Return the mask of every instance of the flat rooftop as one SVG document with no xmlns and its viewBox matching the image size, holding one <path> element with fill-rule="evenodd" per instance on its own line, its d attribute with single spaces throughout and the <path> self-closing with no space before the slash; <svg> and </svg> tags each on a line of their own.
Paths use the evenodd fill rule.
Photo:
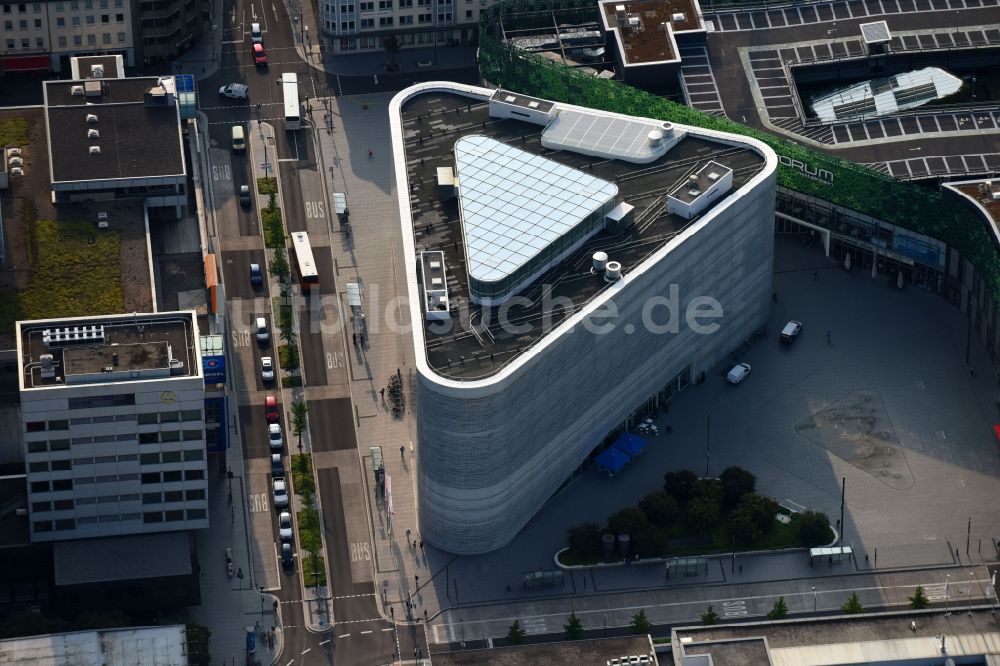
<svg viewBox="0 0 1000 666">
<path fill-rule="evenodd" d="M 165 86 L 168 91 L 173 91 L 173 80 L 153 77 L 119 79 L 87 79 L 80 81 L 44 81 L 47 127 L 50 150 L 51 179 L 53 183 L 121 179 L 137 179 L 162 176 L 183 176 L 185 172 L 180 121 L 176 99 L 174 105 L 147 105 L 146 92 Z M 94 96 L 72 95 L 73 87 L 88 86 L 99 88 L 100 94 Z M 90 153 L 91 146 L 100 146 L 100 153 Z M 90 130 L 96 130 L 100 136 L 89 137 Z M 96 120 L 87 121 L 88 115 L 97 116 Z"/>
<path fill-rule="evenodd" d="M 432 654 L 434 666 L 474 666 L 482 664 L 493 666 L 522 666 L 526 664 L 543 664 L 547 666 L 604 666 L 608 661 L 625 656 L 645 656 L 650 658 L 649 664 L 658 664 L 649 636 L 634 636 L 630 637 L 584 640 L 477 650 L 466 650 Z"/>
<path fill-rule="evenodd" d="M 183 624 L 151 627 L 136 627 L 52 634 L 0 640 L 0 663 L 10 666 L 61 666 L 65 664 L 76 666 L 103 666 L 111 664 L 129 664 L 145 666 L 175 666 L 188 663 L 186 629 Z"/>
<path fill-rule="evenodd" d="M 197 329 L 190 312 L 153 314 L 18 322 L 19 348 L 22 360 L 23 389 L 49 388 L 82 384 L 192 376 L 200 373 L 200 358 L 197 352 Z"/>
<path fill-rule="evenodd" d="M 605 22 L 609 29 L 617 29 L 624 52 L 621 57 L 626 64 L 645 64 L 675 60 L 680 56 L 675 52 L 676 45 L 668 36 L 663 26 L 669 24 L 673 33 L 703 29 L 699 17 L 700 9 L 697 0 L 640 0 L 621 2 L 606 0 L 599 4 Z M 623 26 L 618 7 L 624 7 L 625 13 Z"/>
<path fill-rule="evenodd" d="M 412 97 L 401 109 L 415 252 L 443 250 L 453 314 L 465 307 L 471 308 L 473 326 L 456 325 L 446 334 L 426 322 L 424 335 L 428 364 L 441 376 L 457 379 L 480 379 L 494 374 L 543 336 L 547 319 L 553 327 L 585 305 L 608 286 L 601 277 L 591 274 L 591 256 L 596 249 L 608 252 L 611 260 L 620 262 L 625 275 L 700 217 L 689 220 L 667 213 L 663 198 L 692 172 L 712 160 L 733 170 L 733 193 L 764 168 L 765 158 L 749 148 L 729 145 L 687 134 L 669 152 L 652 162 L 638 165 L 619 160 L 588 156 L 567 150 L 551 151 L 541 145 L 542 126 L 518 120 L 490 118 L 487 101 L 473 102 L 467 97 L 435 91 Z M 486 136 L 614 184 L 618 189 L 618 200 L 634 205 L 636 224 L 617 237 L 602 229 L 585 244 L 519 292 L 531 302 L 506 308 L 507 321 L 524 325 L 515 333 L 497 323 L 497 310 L 470 305 L 466 255 L 457 199 L 442 200 L 438 193 L 436 168 L 455 164 L 453 151 L 458 140 L 467 135 Z M 543 312 L 543 302 L 559 302 L 561 296 L 572 301 L 573 307 Z M 731 194 L 719 197 L 706 211 L 728 198 Z M 548 292 L 541 299 L 543 284 Z"/>
<path fill-rule="evenodd" d="M 967 658 L 959 663 L 973 663 L 967 657 L 989 653 L 1000 639 L 995 617 L 988 610 L 976 609 L 969 615 L 964 609 L 947 616 L 939 609 L 922 613 L 891 613 L 862 617 L 848 617 L 708 627 L 676 628 L 673 633 L 674 658 L 684 655 L 711 654 L 715 666 L 832 666 L 841 664 L 872 663 L 897 659 L 922 659 L 925 664 L 928 659 L 941 658 L 940 637 L 944 635 L 948 656 Z"/>
<path fill-rule="evenodd" d="M 193 571 L 190 536 L 186 531 L 64 541 L 53 543 L 54 579 L 57 586 L 66 586 L 189 575 Z"/>
</svg>

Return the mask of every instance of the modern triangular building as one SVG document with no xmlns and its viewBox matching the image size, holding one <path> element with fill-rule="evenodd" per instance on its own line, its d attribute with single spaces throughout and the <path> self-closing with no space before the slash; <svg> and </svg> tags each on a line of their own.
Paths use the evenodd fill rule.
<svg viewBox="0 0 1000 666">
<path fill-rule="evenodd" d="M 419 529 L 426 541 L 455 554 L 491 552 L 507 544 L 552 495 L 583 466 L 603 442 L 620 433 L 636 415 L 664 407 L 676 392 L 700 380 L 768 319 L 772 300 L 773 234 L 777 155 L 754 139 L 650 119 L 629 117 L 451 82 L 429 82 L 401 91 L 389 106 L 397 181 L 408 195 L 399 199 L 418 375 L 417 392 Z"/>
</svg>

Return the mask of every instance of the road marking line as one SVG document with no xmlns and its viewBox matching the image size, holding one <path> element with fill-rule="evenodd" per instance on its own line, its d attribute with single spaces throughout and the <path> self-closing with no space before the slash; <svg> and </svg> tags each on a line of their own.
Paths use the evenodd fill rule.
<svg viewBox="0 0 1000 666">
<path fill-rule="evenodd" d="M 306 649 L 302 651 L 301 655 L 305 655 L 307 653 L 311 651 L 311 648 L 306 648 Z"/>
<path fill-rule="evenodd" d="M 373 633 L 372 630 L 366 630 L 359 633 L 362 635 L 364 635 Z"/>
<path fill-rule="evenodd" d="M 329 639 L 325 640 L 327 641 L 323 641 L 318 644 L 321 646 L 331 643 L 330 642 L 332 641 Z"/>
<path fill-rule="evenodd" d="M 348 634 L 339 635 L 338 638 L 343 638 L 350 637 L 351 634 L 350 633 L 346 633 Z"/>
<path fill-rule="evenodd" d="M 294 664 L 294 659 L 293 659 L 288 662 L 287 662 L 286 666 L 290 666 L 293 662 Z"/>
<path fill-rule="evenodd" d="M 393 628 L 389 627 L 391 628 L 384 628 L 383 627 L 382 632 L 388 632 L 393 631 Z"/>
</svg>

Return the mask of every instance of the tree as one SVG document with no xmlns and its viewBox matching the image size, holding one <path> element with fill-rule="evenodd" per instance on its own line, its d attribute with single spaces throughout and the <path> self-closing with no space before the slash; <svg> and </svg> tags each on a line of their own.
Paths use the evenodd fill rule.
<svg viewBox="0 0 1000 666">
<path fill-rule="evenodd" d="M 697 476 L 691 470 L 680 470 L 666 473 L 664 477 L 664 489 L 667 494 L 671 496 L 680 504 L 686 504 L 691 498 L 698 480 Z"/>
<path fill-rule="evenodd" d="M 646 515 L 639 509 L 634 507 L 630 507 L 617 512 L 608 518 L 607 531 L 616 534 L 626 534 L 633 535 L 638 533 L 641 529 L 647 525 Z"/>
<path fill-rule="evenodd" d="M 651 624 L 646 615 L 644 610 L 640 610 L 637 614 L 633 615 L 631 620 L 630 625 L 634 634 L 641 635 L 648 634 L 651 628 Z"/>
<path fill-rule="evenodd" d="M 300 357 L 298 347 L 292 343 L 279 349 L 279 355 L 281 358 L 281 368 L 289 372 L 292 372 L 300 367 Z"/>
<path fill-rule="evenodd" d="M 917 610 L 925 608 L 929 605 L 930 601 L 926 595 L 922 586 L 918 585 L 916 588 L 913 596 L 907 597 L 910 602 L 910 607 Z"/>
<path fill-rule="evenodd" d="M 722 487 L 722 497 L 723 505 L 728 508 L 736 507 L 744 495 L 755 490 L 755 475 L 737 466 L 729 466 L 718 476 Z"/>
<path fill-rule="evenodd" d="M 668 527 L 677 517 L 679 510 L 678 504 L 675 498 L 663 491 L 650 494 L 643 498 L 639 503 L 639 507 L 645 515 L 650 524 L 660 527 Z"/>
<path fill-rule="evenodd" d="M 269 271 L 272 277 L 279 279 L 279 281 L 284 281 L 290 273 L 290 267 L 283 248 L 276 248 L 274 256 L 270 264 Z"/>
<path fill-rule="evenodd" d="M 700 617 L 703 624 L 708 625 L 713 625 L 718 623 L 720 618 L 714 609 L 713 605 L 710 604 L 707 608 L 705 612 Z"/>
<path fill-rule="evenodd" d="M 525 641 L 526 632 L 520 626 L 519 620 L 515 620 L 510 626 L 508 631 L 507 638 L 509 642 L 515 645 L 523 644 Z"/>
<path fill-rule="evenodd" d="M 852 594 L 844 605 L 840 606 L 843 613 L 850 614 L 858 614 L 863 613 L 864 609 L 855 591 Z"/>
<path fill-rule="evenodd" d="M 306 401 L 301 398 L 296 398 L 292 404 L 292 429 L 293 433 L 298 439 L 298 445 L 301 450 L 301 439 L 302 433 L 308 428 L 307 419 L 307 413 L 308 409 Z"/>
<path fill-rule="evenodd" d="M 706 497 L 699 496 L 691 500 L 688 510 L 689 519 L 694 526 L 703 530 L 707 530 L 715 526 L 718 522 L 720 518 L 721 508 L 718 498 Z"/>
<path fill-rule="evenodd" d="M 390 57 L 390 64 L 394 66 L 396 61 L 396 55 L 400 51 L 401 45 L 398 39 L 395 35 L 389 35 L 383 38 L 383 46 L 385 50 Z"/>
<path fill-rule="evenodd" d="M 635 532 L 630 535 L 631 552 L 633 556 L 652 557 L 661 557 L 666 551 L 669 544 L 665 529 L 646 524 L 647 525 L 641 527 Z"/>
<path fill-rule="evenodd" d="M 793 514 L 790 524 L 798 531 L 800 547 L 813 547 L 828 544 L 833 536 L 828 518 L 824 513 L 809 511 Z"/>
<path fill-rule="evenodd" d="M 581 620 L 575 615 L 575 612 L 571 612 L 567 622 L 564 626 L 566 640 L 578 640 L 582 638 L 584 634 L 584 631 Z"/>
<path fill-rule="evenodd" d="M 572 553 L 581 560 L 587 561 L 600 559 L 602 555 L 602 532 L 597 524 L 588 522 L 570 528 L 568 535 L 568 545 Z"/>
<path fill-rule="evenodd" d="M 780 596 L 774 603 L 772 609 L 767 614 L 768 618 L 773 619 L 781 619 L 787 616 L 788 611 L 786 603 L 783 596 Z"/>
<path fill-rule="evenodd" d="M 737 541 L 743 544 L 751 544 L 761 538 L 772 525 L 778 506 L 775 502 L 754 492 L 743 494 L 736 509 L 730 517 L 730 528 Z"/>
<path fill-rule="evenodd" d="M 276 193 L 272 191 L 273 192 L 269 192 L 268 197 L 267 210 L 273 211 L 277 209 L 276 197 Z"/>
</svg>

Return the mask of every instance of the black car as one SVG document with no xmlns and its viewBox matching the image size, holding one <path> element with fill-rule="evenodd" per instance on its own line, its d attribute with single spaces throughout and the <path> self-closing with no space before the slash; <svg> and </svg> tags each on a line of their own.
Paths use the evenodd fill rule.
<svg viewBox="0 0 1000 666">
<path fill-rule="evenodd" d="M 294 556 L 291 543 L 281 543 L 281 561 L 283 570 L 289 573 L 294 570 Z"/>
<path fill-rule="evenodd" d="M 255 263 L 250 263 L 250 281 L 251 285 L 256 286 L 260 286 L 263 282 L 263 276 L 260 265 Z"/>
</svg>

